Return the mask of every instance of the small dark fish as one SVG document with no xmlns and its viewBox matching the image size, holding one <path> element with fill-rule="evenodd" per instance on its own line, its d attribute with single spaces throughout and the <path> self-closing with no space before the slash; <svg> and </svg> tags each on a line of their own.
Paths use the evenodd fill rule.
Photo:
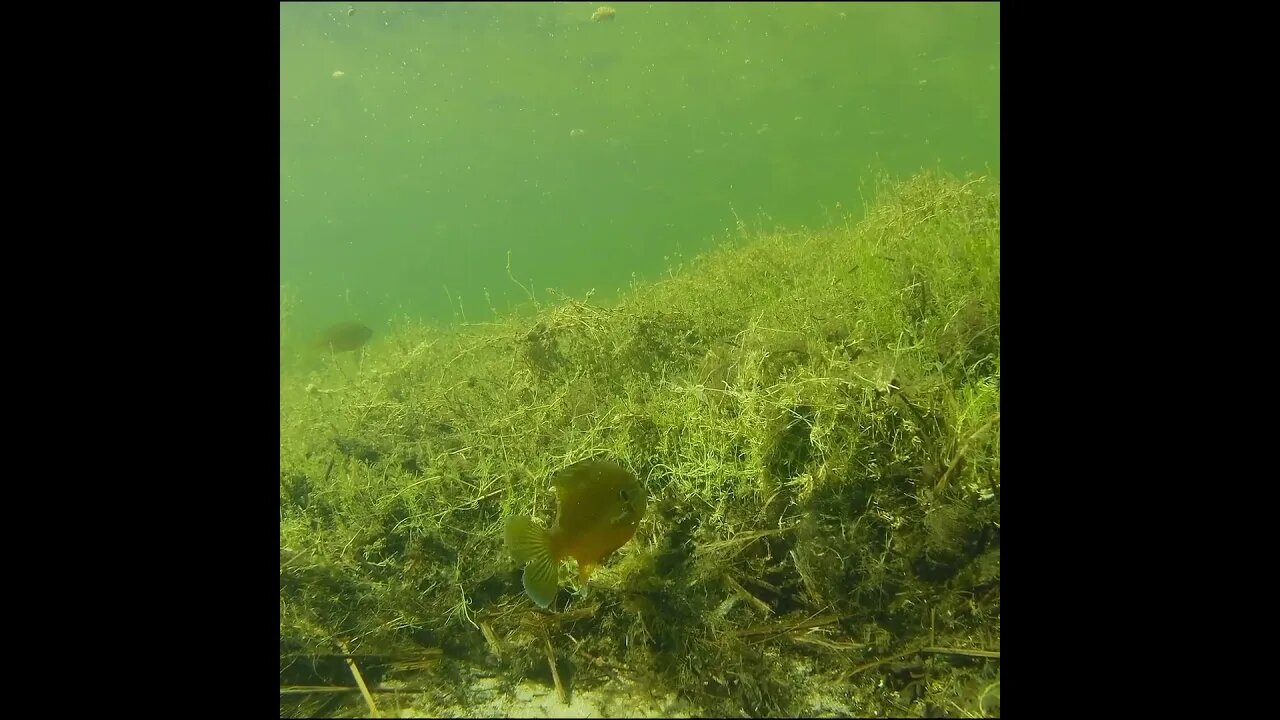
<svg viewBox="0 0 1280 720">
<path fill-rule="evenodd" d="M 571 556 L 577 560 L 580 581 L 585 582 L 592 570 L 633 537 L 646 509 L 647 493 L 637 478 L 626 469 L 612 462 L 585 459 L 560 471 L 552 480 L 557 496 L 558 506 L 555 524 L 549 532 L 529 517 L 510 517 L 506 523 L 505 538 L 509 550 L 517 562 L 526 564 L 523 576 L 524 591 L 541 607 L 549 607 L 559 588 L 558 570 L 562 560 Z"/>
<path fill-rule="evenodd" d="M 355 351 L 364 346 L 372 338 L 373 330 L 361 323 L 354 321 L 346 321 L 332 326 L 327 329 L 319 336 L 314 344 L 316 348 L 336 353 Z"/>
</svg>

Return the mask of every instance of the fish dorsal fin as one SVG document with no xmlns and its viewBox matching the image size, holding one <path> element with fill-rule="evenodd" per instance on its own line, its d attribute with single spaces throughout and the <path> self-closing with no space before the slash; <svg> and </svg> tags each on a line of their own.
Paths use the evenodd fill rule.
<svg viewBox="0 0 1280 720">
<path fill-rule="evenodd" d="M 610 463 L 597 460 L 580 460 L 560 471 L 552 479 L 552 487 L 556 488 L 556 495 L 562 497 L 589 487 L 613 471 L 615 466 Z"/>
<path fill-rule="evenodd" d="M 553 477 L 551 483 L 556 490 L 558 495 L 564 495 L 588 486 L 597 474 L 597 469 L 600 463 L 593 460 L 584 460 L 564 468 Z"/>
</svg>

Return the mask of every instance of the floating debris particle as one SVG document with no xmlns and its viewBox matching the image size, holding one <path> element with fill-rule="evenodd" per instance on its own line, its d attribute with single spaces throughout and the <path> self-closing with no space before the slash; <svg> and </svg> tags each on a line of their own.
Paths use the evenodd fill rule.
<svg viewBox="0 0 1280 720">
<path fill-rule="evenodd" d="M 570 129 L 570 137 L 576 137 L 584 134 L 585 130 L 580 128 Z"/>
<path fill-rule="evenodd" d="M 615 18 L 616 12 L 615 8 L 608 6 L 599 6 L 594 12 L 591 18 L 593 21 L 600 22 L 611 21 Z"/>
<path fill-rule="evenodd" d="M 340 70 L 335 70 L 332 75 L 333 78 L 340 78 L 346 75 L 344 72 Z"/>
</svg>

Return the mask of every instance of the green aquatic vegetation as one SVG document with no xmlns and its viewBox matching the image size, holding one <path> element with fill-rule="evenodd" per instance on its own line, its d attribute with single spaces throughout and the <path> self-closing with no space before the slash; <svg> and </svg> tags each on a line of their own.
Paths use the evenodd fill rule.
<svg viewBox="0 0 1280 720">
<path fill-rule="evenodd" d="M 281 367 L 281 686 L 341 685 L 344 689 L 322 714 L 368 713 L 350 670 L 325 658 L 353 655 L 376 702 L 429 712 L 468 707 L 482 674 L 507 687 L 527 679 L 554 687 L 564 698 L 624 681 L 633 692 L 674 693 L 704 715 L 998 715 L 1000 622 L 999 187 L 992 180 L 926 175 L 883 186 L 864 218 L 820 230 L 783 233 L 751 230 L 652 284 L 638 284 L 610 307 L 582 299 L 542 299 L 532 311 L 446 329 L 406 323 L 373 337 L 358 368 L 327 365 L 308 371 Z M 633 536 L 584 578 L 571 578 L 545 611 L 525 595 L 519 566 L 503 543 L 510 517 L 556 517 L 551 481 L 563 469 L 591 457 L 610 457 L 634 473 L 648 494 L 647 509 Z M 282 715 L 318 712 L 314 695 L 282 694 Z M 440 694 L 387 695 L 404 687 L 438 687 Z M 282 335 L 295 302 L 282 290 Z"/>
</svg>

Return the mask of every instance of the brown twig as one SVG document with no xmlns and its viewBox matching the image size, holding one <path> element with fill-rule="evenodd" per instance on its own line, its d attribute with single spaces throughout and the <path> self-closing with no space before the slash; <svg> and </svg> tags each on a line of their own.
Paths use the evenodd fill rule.
<svg viewBox="0 0 1280 720">
<path fill-rule="evenodd" d="M 360 691 L 364 698 L 369 708 L 372 717 L 376 718 L 381 717 L 371 694 L 357 666 L 349 648 L 345 643 L 340 643 L 343 653 L 347 656 L 346 661 L 351 672 L 356 681 Z"/>
<path fill-rule="evenodd" d="M 503 654 L 501 644 L 494 632 L 491 625 L 487 622 L 483 620 L 479 622 L 479 627 L 488 646 L 495 657 L 501 658 Z"/>
<path fill-rule="evenodd" d="M 759 610 L 767 617 L 772 614 L 773 610 L 770 606 L 748 591 L 740 584 L 727 572 L 723 574 L 723 578 L 731 590 L 754 606 Z"/>
<path fill-rule="evenodd" d="M 362 688 L 355 686 L 281 686 L 280 695 L 295 694 L 362 692 Z M 438 688 L 397 687 L 389 688 L 375 687 L 367 689 L 371 693 L 435 693 L 440 692 Z"/>
<path fill-rule="evenodd" d="M 958 648 L 932 647 L 920 648 L 919 652 L 937 654 L 948 654 L 987 658 L 999 659 L 1000 655 L 999 651 L 992 651 Z"/>
<path fill-rule="evenodd" d="M 800 630 L 810 629 L 837 622 L 841 618 L 836 615 L 827 615 L 793 623 L 778 623 L 753 627 L 732 632 L 738 637 L 748 637 L 762 635 L 778 636 Z"/>
<path fill-rule="evenodd" d="M 550 667 L 557 696 L 560 702 L 567 705 L 567 697 L 558 671 L 556 659 L 548 634 L 544 634 L 543 638 L 548 661 Z"/>
<path fill-rule="evenodd" d="M 740 533 L 729 539 L 697 546 L 692 553 L 696 558 L 726 547 L 737 545 L 744 545 L 757 539 L 782 534 L 794 528 L 795 524 L 782 528 L 762 530 Z"/>
<path fill-rule="evenodd" d="M 863 671 L 889 663 L 911 655 L 916 653 L 918 650 L 910 650 L 888 657 L 876 660 L 859 666 L 853 669 L 846 678 L 846 679 Z"/>
<path fill-rule="evenodd" d="M 962 655 L 966 656 L 999 659 L 1000 655 L 999 651 L 991 651 L 957 648 L 933 647 L 922 647 L 912 649 L 884 658 L 879 659 L 854 668 L 846 678 L 866 670 L 899 660 L 912 655 L 920 653 Z"/>
<path fill-rule="evenodd" d="M 961 445 L 936 486 L 936 492 L 940 493 L 946 489 L 948 482 L 950 476 L 967 451 L 971 443 L 1000 419 L 1000 415 L 998 412 L 994 417 L 966 439 Z"/>
<path fill-rule="evenodd" d="M 842 640 L 830 640 L 809 634 L 803 635 L 792 635 L 791 639 L 795 641 L 816 645 L 834 650 L 858 650 L 867 648 L 866 644 L 852 641 Z"/>
</svg>

